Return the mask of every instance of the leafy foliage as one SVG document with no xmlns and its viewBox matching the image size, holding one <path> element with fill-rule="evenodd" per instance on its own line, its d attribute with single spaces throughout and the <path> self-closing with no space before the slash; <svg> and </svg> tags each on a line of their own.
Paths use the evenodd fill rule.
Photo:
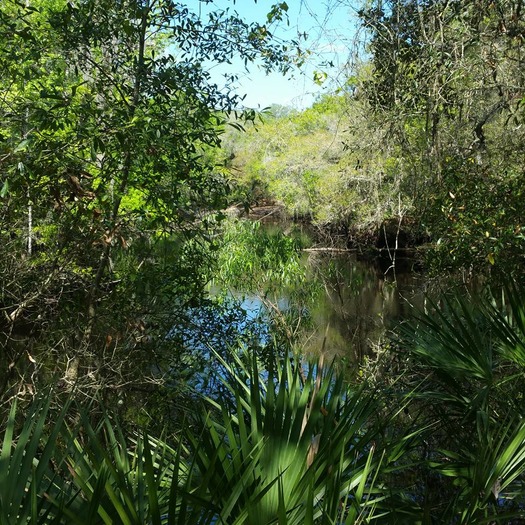
<svg viewBox="0 0 525 525">
<path fill-rule="evenodd" d="M 437 267 L 487 268 L 493 266 L 507 271 L 520 261 L 523 250 L 522 208 L 519 204 L 523 177 L 522 155 L 523 43 L 523 16 L 520 2 L 503 0 L 496 2 L 464 2 L 457 4 L 442 2 L 374 2 L 366 4 L 360 12 L 362 24 L 369 30 L 372 73 L 363 83 L 363 93 L 389 132 L 388 139 L 399 146 L 399 155 L 408 169 L 402 173 L 424 227 L 438 245 L 430 257 Z"/>
<path fill-rule="evenodd" d="M 412 358 L 409 362 L 413 382 L 421 379 L 422 383 L 415 393 L 415 409 L 432 430 L 426 441 L 432 452 L 428 453 L 428 466 L 432 472 L 441 474 L 441 490 L 450 496 L 449 506 L 434 498 L 429 499 L 429 511 L 443 521 L 457 521 L 461 523 L 475 523 L 494 520 L 510 524 L 513 518 L 523 515 L 520 506 L 523 499 L 523 478 L 525 470 L 525 430 L 523 426 L 523 379 L 521 353 L 524 338 L 523 325 L 523 307 L 519 299 L 524 293 L 516 288 L 509 288 L 503 295 L 487 299 L 475 308 L 459 297 L 445 302 L 445 308 L 432 307 L 432 311 L 420 317 L 418 324 L 406 330 Z"/>
<path fill-rule="evenodd" d="M 21 462 L 22 468 L 3 470 L 14 490 L 3 492 L 3 507 L 19 519 L 25 511 L 34 523 L 209 523 L 217 521 L 223 523 L 333 523 L 336 519 L 351 524 L 372 515 L 377 499 L 371 490 L 377 468 L 388 463 L 388 452 L 381 449 L 379 429 L 372 421 L 380 403 L 378 398 L 363 395 L 362 389 L 349 390 L 331 367 L 304 367 L 298 359 L 276 361 L 263 373 L 253 355 L 231 354 L 231 363 L 222 362 L 229 374 L 224 379 L 230 395 L 220 401 L 212 401 L 200 421 L 186 421 L 172 448 L 166 442 L 141 433 L 126 437 L 123 429 L 106 414 L 99 423 L 92 423 L 83 411 L 80 415 L 80 424 L 71 429 L 66 423 L 67 408 L 63 410 L 38 462 L 33 453 L 47 436 L 42 432 L 50 406 L 43 410 L 35 406 L 34 417 L 22 424 L 20 437 L 14 438 L 13 420 L 17 409 L 13 406 L 2 450 L 2 457 Z"/>
<path fill-rule="evenodd" d="M 352 55 L 340 74 L 345 79 L 333 94 L 323 96 L 311 107 L 300 112 L 276 107 L 264 126 L 244 137 L 228 137 L 225 143 L 232 155 L 232 164 L 240 170 L 241 191 L 238 198 L 247 204 L 273 199 L 283 204 L 291 216 L 312 221 L 326 231 L 338 232 L 351 245 L 355 240 L 377 245 L 382 230 L 398 231 L 388 242 L 390 248 L 432 242 L 428 260 L 433 268 L 505 272 L 523 263 L 523 208 L 520 204 L 523 182 L 523 15 L 521 1 L 471 1 L 459 3 L 384 0 L 361 3 L 358 14 L 365 40 L 356 44 L 362 55 Z"/>
<path fill-rule="evenodd" d="M 130 383 L 133 369 L 144 363 L 144 342 L 170 331 L 176 309 L 202 296 L 204 267 L 218 223 L 213 212 L 223 206 L 228 187 L 222 167 L 216 167 L 212 150 L 218 147 L 228 113 L 236 109 L 241 99 L 212 83 L 207 64 L 228 63 L 238 55 L 248 64 L 257 59 L 267 68 L 289 68 L 288 46 L 274 42 L 271 30 L 285 13 L 286 3 L 276 5 L 265 24 L 248 24 L 229 10 L 210 10 L 205 16 L 176 1 L 93 1 L 37 0 L 29 3 L 8 0 L 0 5 L 0 34 L 2 38 L 0 83 L 2 87 L 0 147 L 1 195 L 0 227 L 2 272 L 0 294 L 2 344 L 7 363 L 21 377 L 6 377 L 6 386 L 15 385 L 27 372 L 19 363 L 40 367 L 49 362 L 56 364 L 50 375 L 61 375 L 69 386 L 81 379 L 90 387 L 102 384 L 113 374 L 114 385 Z M 240 120 L 252 120 L 252 112 L 240 113 Z M 146 335 L 146 325 L 156 327 Z M 31 348 L 28 363 L 25 348 Z"/>
<path fill-rule="evenodd" d="M 316 225 L 320 233 L 339 232 L 346 237 L 342 242 L 365 241 L 374 243 L 376 235 L 385 222 L 402 220 L 411 214 L 413 207 L 411 196 L 404 184 L 402 175 L 403 161 L 399 157 L 399 148 L 386 142 L 378 120 L 368 111 L 367 104 L 348 93 L 322 96 L 311 108 L 301 111 L 279 112 L 279 108 L 264 118 L 264 124 L 254 129 L 249 128 L 244 136 L 228 131 L 223 142 L 226 152 L 231 151 L 232 165 L 240 171 L 237 177 L 237 199 L 247 205 L 255 205 L 270 201 L 276 201 L 284 206 L 289 216 L 310 221 Z"/>
<path fill-rule="evenodd" d="M 176 423 L 175 434 L 159 438 L 120 426 L 111 414 L 96 410 L 91 417 L 68 402 L 57 413 L 53 395 L 46 394 L 29 409 L 30 417 L 20 419 L 15 402 L 5 423 L 0 460 L 2 464 L 0 503 L 3 523 L 20 523 L 20 518 L 36 523 L 261 523 L 413 523 L 430 522 L 453 523 L 515 522 L 523 517 L 523 478 L 525 470 L 525 430 L 522 423 L 524 312 L 519 289 L 511 288 L 471 309 L 459 298 L 421 317 L 417 325 L 404 331 L 403 345 L 388 364 L 390 372 L 402 363 L 401 375 L 382 379 L 377 374 L 355 386 L 347 383 L 338 369 L 318 361 L 309 365 L 296 356 L 272 359 L 264 366 L 255 353 L 239 348 L 218 359 L 225 391 L 206 401 L 206 405 Z"/>
</svg>

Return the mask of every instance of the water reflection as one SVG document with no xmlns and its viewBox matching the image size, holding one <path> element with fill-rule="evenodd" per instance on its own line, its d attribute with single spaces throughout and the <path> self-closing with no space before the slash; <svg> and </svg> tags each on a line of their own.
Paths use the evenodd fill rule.
<svg viewBox="0 0 525 525">
<path fill-rule="evenodd" d="M 328 357 L 346 357 L 352 362 L 359 362 L 366 355 L 370 354 L 385 335 L 385 331 L 392 328 L 400 321 L 414 316 L 414 305 L 418 310 L 423 308 L 428 279 L 413 269 L 413 259 L 398 260 L 395 271 L 384 272 L 389 267 L 388 261 L 358 259 L 354 253 L 307 252 L 302 260 L 308 269 L 309 282 L 297 284 L 296 289 L 283 290 L 265 298 L 244 290 L 236 290 L 225 297 L 220 290 L 210 290 L 211 297 L 223 297 L 218 303 L 213 300 L 191 313 L 191 323 L 184 323 L 179 335 L 184 345 L 208 356 L 207 349 L 211 347 L 219 351 L 238 342 L 264 349 L 272 340 L 271 327 L 283 327 L 286 321 L 290 321 L 290 330 L 302 351 L 308 354 L 318 354 L 322 351 Z M 298 326 L 303 326 L 297 334 L 291 329 Z"/>
<path fill-rule="evenodd" d="M 312 276 L 322 284 L 324 292 L 320 294 L 311 308 L 311 315 L 315 329 L 306 342 L 306 351 L 317 353 L 324 347 L 324 352 L 330 356 L 345 356 L 357 361 L 372 351 L 375 344 L 381 340 L 386 330 L 392 328 L 396 323 L 413 315 L 412 306 L 423 307 L 425 280 L 422 275 L 414 271 L 412 259 L 399 260 L 394 272 L 391 268 L 385 275 L 385 262 L 380 260 L 370 261 L 358 260 L 357 256 L 348 254 L 338 255 L 315 252 L 309 254 L 307 264 L 312 270 Z"/>
<path fill-rule="evenodd" d="M 210 355 L 210 349 L 226 357 L 228 348 L 243 346 L 254 350 L 263 358 L 282 347 L 274 345 L 276 330 L 285 329 L 284 337 L 297 343 L 297 347 L 306 354 L 316 356 L 322 352 L 328 359 L 338 356 L 346 358 L 349 364 L 362 362 L 364 356 L 373 354 L 377 346 L 399 322 L 413 318 L 417 313 L 425 311 L 429 295 L 439 306 L 443 293 L 444 282 L 448 291 L 461 286 L 463 293 L 471 293 L 465 283 L 456 282 L 448 276 L 432 279 L 417 269 L 415 259 L 398 259 L 393 272 L 388 261 L 359 259 L 354 253 L 304 252 L 303 262 L 308 270 L 309 282 L 299 281 L 288 290 L 275 291 L 275 295 L 263 297 L 245 290 L 226 291 L 212 288 L 208 301 L 188 311 L 186 319 L 176 324 L 169 337 L 183 348 L 190 351 L 185 353 L 188 367 L 199 371 L 195 380 L 196 390 L 215 392 L 220 388 L 220 379 L 224 375 Z M 302 327 L 297 333 L 293 330 L 298 326 Z"/>
</svg>

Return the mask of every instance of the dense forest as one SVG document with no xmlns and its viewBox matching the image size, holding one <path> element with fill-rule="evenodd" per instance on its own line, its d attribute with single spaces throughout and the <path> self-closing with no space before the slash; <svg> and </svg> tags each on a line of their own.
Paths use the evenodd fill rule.
<svg viewBox="0 0 525 525">
<path fill-rule="evenodd" d="M 324 233 L 338 232 L 346 243 L 371 242 L 386 231 L 391 243 L 399 232 L 399 243 L 417 245 L 428 242 L 432 252 L 428 262 L 439 268 L 459 268 L 486 269 L 491 266 L 513 268 L 522 263 L 523 246 L 522 167 L 524 137 L 522 128 L 523 84 L 523 23 L 520 3 L 446 2 L 388 2 L 373 3 L 359 11 L 361 22 L 368 33 L 369 60 L 353 58 L 343 84 L 333 94 L 322 97 L 311 108 L 300 112 L 276 107 L 264 116 L 265 124 L 239 137 L 228 137 L 225 146 L 234 166 L 240 170 L 241 195 L 249 204 L 265 197 L 283 203 L 289 214 L 314 221 Z"/>
<path fill-rule="evenodd" d="M 525 522 L 525 321 L 523 259 L 525 251 L 524 184 L 525 17 L 521 0 L 374 0 L 351 5 L 359 19 L 360 54 L 351 53 L 332 88 L 304 111 L 276 105 L 260 112 L 244 108 L 240 94 L 217 85 L 209 71 L 216 65 L 234 68 L 224 75 L 233 86 L 236 62 L 290 75 L 310 56 L 301 39 L 286 42 L 277 36 L 290 8 L 286 2 L 267 3 L 266 16 L 256 23 L 241 19 L 232 0 L 221 9 L 209 0 L 3 0 L 0 4 L 0 422 L 0 524 L 314 524 L 407 523 L 516 524 Z M 305 351 L 312 308 L 320 293 L 301 254 L 314 243 L 315 249 L 354 250 L 369 257 L 386 252 L 395 271 L 396 254 L 410 255 L 427 274 L 447 278 L 443 294 L 430 296 L 412 320 L 382 333 L 371 354 L 333 359 L 322 339 L 316 354 Z M 276 229 L 265 227 L 253 214 L 259 207 L 287 221 Z M 239 291 L 256 295 L 263 315 L 249 317 Z M 466 283 L 455 295 L 450 284 L 458 275 L 482 288 L 475 297 Z M 306 225 L 312 238 L 297 233 Z"/>
</svg>

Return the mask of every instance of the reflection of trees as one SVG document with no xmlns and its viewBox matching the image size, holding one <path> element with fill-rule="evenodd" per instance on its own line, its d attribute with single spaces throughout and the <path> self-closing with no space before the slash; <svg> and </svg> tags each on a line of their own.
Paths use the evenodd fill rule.
<svg viewBox="0 0 525 525">
<path fill-rule="evenodd" d="M 312 309 L 313 324 L 317 327 L 317 331 L 311 338 L 308 346 L 313 351 L 324 346 L 325 351 L 330 354 L 350 357 L 356 361 L 370 353 L 372 347 L 397 320 L 409 316 L 409 302 L 418 291 L 420 279 L 412 272 L 400 272 L 394 278 L 381 272 L 378 264 L 370 261 L 357 260 L 354 256 L 337 256 L 322 254 L 315 254 L 310 257 L 309 263 L 313 269 L 315 277 L 322 282 L 325 292 Z"/>
</svg>

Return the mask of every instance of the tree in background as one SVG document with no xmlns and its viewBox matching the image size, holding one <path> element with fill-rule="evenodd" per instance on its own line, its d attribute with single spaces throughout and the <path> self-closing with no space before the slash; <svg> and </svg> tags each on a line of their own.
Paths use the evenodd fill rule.
<svg viewBox="0 0 525 525">
<path fill-rule="evenodd" d="M 267 68 L 289 68 L 288 46 L 274 41 L 270 29 L 285 13 L 286 3 L 274 5 L 264 25 L 246 23 L 230 10 L 214 10 L 205 16 L 173 0 L 80 0 L 36 0 L 23 3 L 9 0 L 0 6 L 0 82 L 2 87 L 0 145 L 1 208 L 0 223 L 2 276 L 0 292 L 3 357 L 3 393 L 10 385 L 31 384 L 31 378 L 46 374 L 61 375 L 65 386 L 80 383 L 117 389 L 136 380 L 141 369 L 151 370 L 154 359 L 151 337 L 161 334 L 163 340 L 178 311 L 201 294 L 204 276 L 199 269 L 210 247 L 208 239 L 215 220 L 208 212 L 221 206 L 227 185 L 206 151 L 219 145 L 226 114 L 236 108 L 240 100 L 232 93 L 222 92 L 211 80 L 208 69 L 212 63 L 229 63 L 234 56 L 241 56 L 247 64 L 257 59 Z M 241 118 L 254 117 L 248 111 Z"/>
<path fill-rule="evenodd" d="M 430 232 L 437 245 L 434 257 L 440 265 L 473 268 L 488 265 L 502 265 L 522 262 L 523 244 L 523 210 L 521 204 L 523 180 L 523 124 L 522 103 L 524 95 L 523 52 L 525 24 L 520 1 L 429 2 L 389 0 L 367 4 L 360 12 L 361 21 L 370 34 L 369 48 L 373 72 L 363 83 L 363 93 L 388 130 L 390 139 L 400 146 L 400 155 L 404 165 L 404 190 L 416 203 L 416 216 L 421 216 L 421 227 Z"/>
<path fill-rule="evenodd" d="M 301 113 L 274 108 L 264 128 L 245 137 L 228 138 L 234 167 L 239 168 L 245 191 L 241 197 L 249 204 L 250 196 L 278 200 L 294 216 L 311 220 L 325 231 L 336 231 L 349 238 L 391 247 L 431 240 L 430 262 L 438 268 L 478 270 L 489 268 L 498 270 L 522 264 L 524 212 L 521 203 L 523 180 L 523 39 L 525 23 L 520 1 L 423 2 L 414 0 L 387 0 L 364 3 L 357 13 L 366 35 L 364 45 L 356 45 L 340 77 L 345 79 L 331 95 L 326 95 Z"/>
<path fill-rule="evenodd" d="M 289 216 L 308 221 L 315 225 L 320 233 L 332 242 L 352 245 L 365 243 L 374 245 L 384 236 L 383 225 L 392 223 L 397 226 L 399 219 L 408 216 L 412 208 L 412 201 L 402 190 L 400 169 L 399 146 L 385 140 L 380 120 L 371 113 L 368 101 L 352 92 L 354 84 L 361 81 L 348 79 L 348 85 L 337 93 L 322 96 L 310 108 L 300 111 L 271 108 L 268 114 L 263 115 L 264 124 L 242 134 L 233 129 L 227 132 L 223 141 L 226 155 L 230 154 L 231 162 L 237 177 L 237 204 L 255 205 L 274 200 L 283 205 Z"/>
</svg>

